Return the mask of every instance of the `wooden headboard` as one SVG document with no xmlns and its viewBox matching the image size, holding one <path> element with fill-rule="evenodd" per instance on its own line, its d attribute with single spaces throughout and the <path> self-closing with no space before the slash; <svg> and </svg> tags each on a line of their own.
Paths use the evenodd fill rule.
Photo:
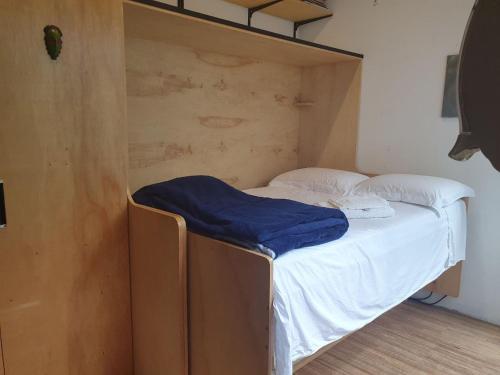
<svg viewBox="0 0 500 375">
<path fill-rule="evenodd" d="M 240 188 L 253 187 L 266 183 L 269 179 L 281 172 L 295 168 L 298 164 L 299 109 L 293 105 L 300 94 L 300 68 L 257 60 L 204 52 L 154 41 L 126 39 L 127 85 L 129 125 L 129 171 L 132 190 L 155 181 L 173 178 L 181 175 L 210 174 Z"/>
</svg>

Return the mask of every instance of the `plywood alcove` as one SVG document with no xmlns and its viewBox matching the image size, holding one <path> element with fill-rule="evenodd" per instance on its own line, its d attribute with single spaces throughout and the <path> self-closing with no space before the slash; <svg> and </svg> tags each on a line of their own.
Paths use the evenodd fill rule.
<svg viewBox="0 0 500 375">
<path fill-rule="evenodd" d="M 184 175 L 209 174 L 218 177 L 239 188 L 261 186 L 281 172 L 304 166 L 326 166 L 355 170 L 355 159 L 361 75 L 361 55 L 328 47 L 311 45 L 252 31 L 245 27 L 219 23 L 172 10 L 168 5 L 163 9 L 128 1 L 124 6 L 125 16 L 127 81 L 129 129 L 129 185 L 132 192 L 144 185 Z"/>
<path fill-rule="evenodd" d="M 362 55 L 285 37 L 148 0 L 124 2 L 129 151 L 129 187 L 132 192 L 145 185 L 185 175 L 206 174 L 215 176 L 238 188 L 262 186 L 279 173 L 305 166 L 321 166 L 355 170 Z M 189 347 L 189 374 L 267 374 L 271 366 L 270 328 L 272 291 L 272 263 L 266 257 L 221 243 L 215 243 L 188 233 L 181 217 L 136 205 L 130 199 L 129 206 L 135 374 L 140 375 L 158 374 L 168 368 L 176 374 L 188 374 L 187 347 Z M 242 319 L 242 306 L 252 306 L 252 323 Z M 225 272 L 234 262 L 244 264 L 247 271 Z M 226 288 L 217 298 L 205 297 L 206 291 Z M 252 291 L 236 289 L 227 290 L 229 285 L 253 285 Z M 254 339 L 233 342 L 234 331 Z M 240 300 L 230 306 L 223 302 L 229 295 Z M 262 275 L 260 284 L 250 281 L 255 272 Z M 232 328 L 219 330 L 220 317 Z M 210 340 L 218 343 L 216 349 Z M 219 276 L 212 279 L 211 272 Z"/>
</svg>

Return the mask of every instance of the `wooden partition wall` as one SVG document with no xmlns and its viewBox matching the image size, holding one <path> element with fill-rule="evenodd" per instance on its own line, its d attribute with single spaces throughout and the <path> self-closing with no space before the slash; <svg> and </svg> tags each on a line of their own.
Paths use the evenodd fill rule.
<svg viewBox="0 0 500 375">
<path fill-rule="evenodd" d="M 355 164 L 361 75 L 361 58 L 349 54 L 313 47 L 233 28 L 161 9 L 156 9 L 135 3 L 125 3 L 126 54 L 129 140 L 129 184 L 132 192 L 144 185 L 185 175 L 208 174 L 218 177 L 239 188 L 247 188 L 265 185 L 272 177 L 282 172 L 306 166 L 320 166 L 355 170 Z"/>
<path fill-rule="evenodd" d="M 0 23 L 6 32 L 0 35 L 0 177 L 4 180 L 7 217 L 7 227 L 0 230 L 0 374 L 15 375 L 127 375 L 132 373 L 131 333 L 126 189 L 127 185 L 127 151 L 122 3 L 118 0 L 21 0 L 1 0 Z M 56 24 L 63 31 L 63 49 L 57 61 L 50 59 L 44 44 L 44 26 Z"/>
</svg>

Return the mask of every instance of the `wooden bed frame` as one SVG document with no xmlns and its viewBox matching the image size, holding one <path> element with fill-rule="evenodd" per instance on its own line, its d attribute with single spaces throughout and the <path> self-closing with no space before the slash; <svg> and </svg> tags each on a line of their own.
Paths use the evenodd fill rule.
<svg viewBox="0 0 500 375">
<path fill-rule="evenodd" d="M 179 216 L 136 204 L 129 197 L 129 207 L 133 326 L 136 375 L 151 375 L 163 373 L 188 375 L 187 359 L 189 346 L 189 375 L 267 375 L 271 373 L 273 362 L 273 262 L 269 257 L 234 245 L 188 232 L 183 219 Z M 427 288 L 432 291 L 457 297 L 460 286 L 461 263 L 447 271 Z M 327 346 L 315 354 L 295 364 L 294 371 L 299 369 L 344 339 Z"/>
<path fill-rule="evenodd" d="M 288 170 L 313 166 L 355 171 L 363 55 L 271 33 L 150 0 L 124 0 L 124 9 L 129 141 L 129 188 L 135 189 L 148 184 L 184 175 L 203 174 L 213 175 L 241 189 L 265 185 L 271 178 Z M 129 214 L 133 340 L 136 375 L 269 375 L 273 366 L 273 261 L 268 257 L 231 244 L 189 233 L 183 219 L 176 215 L 135 204 L 129 196 Z M 454 296 L 458 295 L 461 268 L 459 264 L 429 286 L 430 290 Z M 336 342 L 293 366 L 297 370 L 337 343 Z"/>
</svg>

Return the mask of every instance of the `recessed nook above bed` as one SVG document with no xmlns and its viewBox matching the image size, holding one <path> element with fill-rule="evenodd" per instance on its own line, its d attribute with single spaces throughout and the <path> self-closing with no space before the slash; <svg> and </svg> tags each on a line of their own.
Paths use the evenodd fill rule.
<svg viewBox="0 0 500 375">
<path fill-rule="evenodd" d="M 147 184 L 185 175 L 202 174 L 213 175 L 239 188 L 250 188 L 263 185 L 276 175 L 299 167 L 320 166 L 354 170 L 357 136 L 362 55 L 355 53 L 282 36 L 162 4 L 160 8 L 129 1 L 124 4 L 125 21 L 129 136 L 129 185 L 132 192 Z"/>
</svg>

